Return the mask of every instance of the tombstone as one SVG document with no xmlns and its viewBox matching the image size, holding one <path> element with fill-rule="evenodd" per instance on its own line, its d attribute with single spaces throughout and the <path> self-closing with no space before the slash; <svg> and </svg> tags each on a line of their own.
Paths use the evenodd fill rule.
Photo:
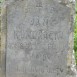
<svg viewBox="0 0 77 77">
<path fill-rule="evenodd" d="M 9 2 L 9 3 L 6 8 L 6 14 L 4 17 L 6 16 L 6 20 L 2 20 L 7 24 L 3 24 L 3 25 L 7 25 L 6 36 L 5 50 L 6 60 L 5 66 L 6 77 L 66 77 L 67 75 L 67 56 L 69 48 L 69 37 L 72 32 L 72 26 L 74 26 L 70 23 L 74 23 L 72 21 L 72 14 L 71 16 L 72 10 L 72 6 L 71 8 L 72 3 L 69 3 L 69 0 L 48 0 L 5 0 Z"/>
</svg>

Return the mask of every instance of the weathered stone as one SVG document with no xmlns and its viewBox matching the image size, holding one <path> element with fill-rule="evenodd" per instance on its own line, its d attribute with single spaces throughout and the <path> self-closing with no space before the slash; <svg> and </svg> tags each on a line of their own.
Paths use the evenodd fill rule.
<svg viewBox="0 0 77 77">
<path fill-rule="evenodd" d="M 6 24 L 7 26 L 6 19 L 6 15 L 7 17 L 6 12 L 6 8 L 2 8 L 1 6 L 1 15 L 0 13 L 1 17 L 0 30 L 0 35 L 1 33 L 0 38 L 0 77 L 5 77 L 6 71 L 5 73 L 6 69 L 6 58 L 5 60 L 6 56 L 5 57 L 6 53 L 5 51 L 7 50 L 5 50 L 6 46 Z"/>
<path fill-rule="evenodd" d="M 6 22 L 7 28 L 7 33 L 6 50 L 6 77 L 66 77 L 67 73 L 67 54 L 69 50 L 69 40 L 70 34 L 72 30 L 71 29 L 71 8 L 69 2 L 69 0 L 61 0 L 63 1 L 57 0 L 20 0 L 14 0 L 13 2 L 12 0 L 11 3 L 7 5 L 7 24 Z M 9 2 L 10 2 L 10 0 L 5 0 Z"/>
</svg>

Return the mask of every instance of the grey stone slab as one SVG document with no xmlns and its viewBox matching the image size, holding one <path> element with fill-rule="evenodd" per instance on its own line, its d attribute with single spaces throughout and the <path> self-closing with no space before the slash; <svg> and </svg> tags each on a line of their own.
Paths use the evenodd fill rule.
<svg viewBox="0 0 77 77">
<path fill-rule="evenodd" d="M 71 8 L 66 6 L 66 3 L 59 2 L 59 0 L 15 0 L 15 1 L 11 3 L 11 4 L 7 6 L 7 39 L 6 56 L 6 77 L 66 77 L 67 71 L 67 52 L 69 47 L 68 46 L 70 30 L 70 22 L 71 14 L 70 16 Z M 9 1 L 11 0 L 7 0 Z"/>
</svg>

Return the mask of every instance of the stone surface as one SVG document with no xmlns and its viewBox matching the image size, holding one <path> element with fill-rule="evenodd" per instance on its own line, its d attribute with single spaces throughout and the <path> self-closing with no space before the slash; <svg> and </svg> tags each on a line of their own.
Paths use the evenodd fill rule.
<svg viewBox="0 0 77 77">
<path fill-rule="evenodd" d="M 5 54 L 6 49 L 5 51 L 6 47 L 6 24 L 7 26 L 6 19 L 6 15 L 7 17 L 6 12 L 6 8 L 4 8 L 0 6 L 1 11 L 0 15 L 1 17 L 0 30 L 0 35 L 1 33 L 0 38 L 0 77 L 5 77 L 6 71 L 5 73 L 6 69 L 6 61 L 5 57 L 6 53 Z"/>
<path fill-rule="evenodd" d="M 7 6 L 7 33 L 6 50 L 6 77 L 66 77 L 67 73 L 67 53 L 69 48 L 68 43 L 69 45 L 69 37 L 71 30 L 71 23 L 70 25 L 71 19 L 71 8 L 67 6 L 68 2 L 68 0 L 67 1 L 65 0 L 60 1 L 58 0 L 16 0 L 12 1 L 10 0 L 5 0 L 7 1 L 11 1 L 12 2 L 8 5 Z"/>
</svg>

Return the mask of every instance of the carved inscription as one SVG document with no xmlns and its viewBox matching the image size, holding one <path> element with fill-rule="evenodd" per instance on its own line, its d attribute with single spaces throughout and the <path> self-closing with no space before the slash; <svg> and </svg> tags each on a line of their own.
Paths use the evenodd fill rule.
<svg viewBox="0 0 77 77">
<path fill-rule="evenodd" d="M 56 0 L 22 0 L 24 1 L 19 0 L 15 2 L 17 3 L 12 4 L 10 8 L 8 5 L 7 10 L 8 8 L 7 13 L 8 11 L 7 16 L 7 52 L 6 59 L 7 57 L 6 68 L 7 76 L 5 77 L 65 77 L 65 75 L 63 76 L 62 74 L 66 72 L 64 72 L 66 64 L 65 61 L 66 60 L 65 57 L 67 50 L 67 43 L 68 37 L 67 39 L 68 33 L 67 34 L 68 30 L 67 24 L 69 27 L 68 21 L 67 21 L 69 13 L 67 14 L 66 12 L 68 11 L 67 8 L 56 2 Z M 37 74 L 39 76 L 33 76 Z M 63 66 L 61 64 L 62 62 Z"/>
<path fill-rule="evenodd" d="M 57 31 L 52 30 L 54 26 L 53 27 L 49 20 L 48 20 L 48 18 L 45 18 L 43 19 L 43 22 L 41 22 L 41 19 L 39 17 L 36 17 L 36 18 L 32 18 L 32 20 L 29 21 L 27 23 L 29 23 L 30 28 L 24 28 L 25 25 L 22 23 L 16 27 L 16 30 L 14 30 L 14 39 L 22 40 L 22 39 L 41 39 L 42 40 L 42 39 L 47 39 L 47 40 L 50 39 L 50 40 L 60 40 L 60 39 L 63 39 L 63 32 L 59 30 L 59 31 L 57 30 Z M 50 28 L 52 28 L 51 31 Z M 27 34 L 25 34 L 26 32 Z M 22 24 L 22 25 L 21 25 Z M 24 28 L 24 29 L 23 28 Z"/>
<path fill-rule="evenodd" d="M 63 38 L 62 34 L 63 36 L 63 33 L 59 31 L 60 32 L 55 31 L 57 32 L 52 31 L 49 33 L 45 32 L 41 29 L 38 31 L 34 31 L 28 32 L 30 31 L 26 32 L 30 34 L 27 35 L 23 34 L 27 31 L 24 32 L 20 31 L 14 31 L 14 38 L 19 40 L 26 39 L 44 39 L 57 40 L 58 38 L 58 40 Z"/>
</svg>

